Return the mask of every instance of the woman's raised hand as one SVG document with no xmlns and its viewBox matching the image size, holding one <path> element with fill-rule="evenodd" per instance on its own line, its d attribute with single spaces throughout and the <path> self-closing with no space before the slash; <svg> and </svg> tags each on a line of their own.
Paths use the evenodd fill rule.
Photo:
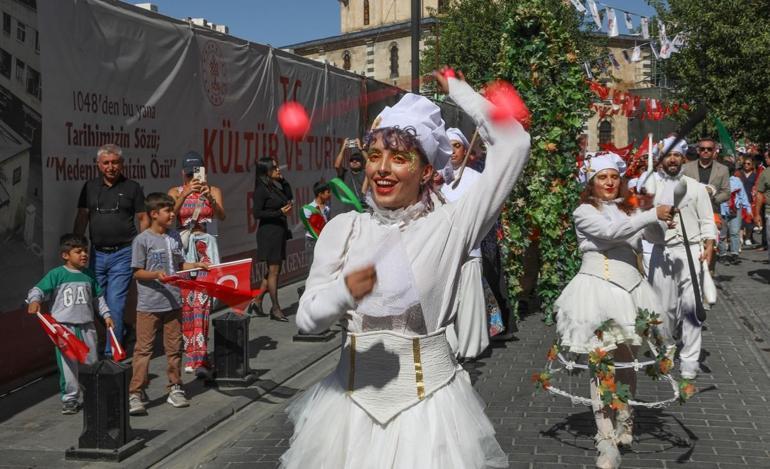
<svg viewBox="0 0 770 469">
<path fill-rule="evenodd" d="M 449 94 L 448 79 L 449 77 L 453 77 L 464 81 L 465 79 L 463 73 L 455 70 L 447 66 L 443 66 L 440 70 L 435 70 L 432 74 L 435 80 L 440 91 L 445 94 Z"/>
</svg>

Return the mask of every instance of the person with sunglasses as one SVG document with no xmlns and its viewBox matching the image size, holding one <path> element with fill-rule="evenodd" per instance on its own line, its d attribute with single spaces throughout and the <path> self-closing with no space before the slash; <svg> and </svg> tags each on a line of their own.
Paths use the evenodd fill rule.
<svg viewBox="0 0 770 469">
<path fill-rule="evenodd" d="M 727 166 L 716 161 L 716 142 L 708 136 L 700 139 L 697 145 L 698 159 L 687 163 L 682 166 L 682 172 L 684 175 L 694 179 L 705 185 L 706 189 L 711 201 L 712 209 L 714 215 L 720 213 L 722 203 L 730 199 L 730 193 L 729 171 Z M 712 256 L 709 263 L 709 269 L 713 274 L 716 258 Z"/>
<path fill-rule="evenodd" d="M 149 219 L 146 214 L 143 189 L 140 184 L 125 177 L 122 172 L 123 168 L 122 148 L 113 144 L 105 144 L 97 152 L 97 165 L 102 176 L 86 181 L 79 196 L 77 213 L 73 230 L 75 234 L 83 236 L 87 227 L 93 252 L 91 259 L 91 268 L 95 273 L 99 285 L 105 293 L 105 298 L 115 326 L 114 331 L 117 338 L 122 343 L 124 335 L 124 312 L 127 294 L 133 274 L 131 266 L 131 245 L 134 238 L 149 226 Z M 110 341 L 106 341 L 105 356 L 112 357 Z"/>
</svg>

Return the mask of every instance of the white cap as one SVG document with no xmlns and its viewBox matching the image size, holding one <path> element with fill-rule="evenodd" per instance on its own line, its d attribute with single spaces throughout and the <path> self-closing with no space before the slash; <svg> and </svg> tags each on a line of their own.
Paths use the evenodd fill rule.
<svg viewBox="0 0 770 469">
<path fill-rule="evenodd" d="M 458 141 L 462 143 L 466 150 L 469 148 L 469 142 L 465 136 L 460 129 L 456 128 L 448 128 L 446 132 L 450 142 L 454 140 Z"/>
<path fill-rule="evenodd" d="M 615 169 L 622 176 L 625 172 L 627 167 L 625 161 L 617 154 L 610 152 L 598 152 L 594 154 L 587 153 L 584 161 L 580 169 L 578 177 L 581 183 L 587 183 L 599 172 L 606 169 Z"/>
<path fill-rule="evenodd" d="M 739 153 L 746 153 L 747 151 L 745 147 L 741 146 L 742 147 L 739 147 L 735 150 Z"/>
<path fill-rule="evenodd" d="M 393 127 L 403 129 L 411 127 L 415 130 L 418 142 L 429 161 L 434 168 L 444 168 L 453 152 L 446 131 L 444 121 L 441 116 L 441 109 L 434 103 L 423 96 L 407 93 L 393 107 L 387 106 L 375 120 L 377 129 Z"/>
<path fill-rule="evenodd" d="M 659 142 L 653 149 L 653 155 L 657 161 L 661 155 L 665 154 L 674 143 L 677 137 L 673 136 L 670 136 Z M 678 152 L 684 156 L 687 152 L 688 146 L 687 142 L 683 139 L 677 143 L 675 147 L 670 150 L 672 152 Z"/>
</svg>

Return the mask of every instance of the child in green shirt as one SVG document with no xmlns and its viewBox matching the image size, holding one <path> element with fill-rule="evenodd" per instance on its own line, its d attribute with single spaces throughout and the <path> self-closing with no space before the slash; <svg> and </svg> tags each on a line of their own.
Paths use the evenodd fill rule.
<svg viewBox="0 0 770 469">
<path fill-rule="evenodd" d="M 89 350 L 86 364 L 93 364 L 98 360 L 97 345 L 97 334 L 94 325 L 94 305 L 98 301 L 98 312 L 104 319 L 107 327 L 114 327 L 101 287 L 97 283 L 94 273 L 88 269 L 88 241 L 82 236 L 74 234 L 66 234 L 60 238 L 60 252 L 64 264 L 49 271 L 38 284 L 29 291 L 27 298 L 28 314 L 36 314 L 41 311 L 41 303 L 49 300 L 51 314 L 55 320 L 69 329 L 88 346 Z M 80 408 L 79 397 L 78 362 L 62 355 L 57 347 L 56 354 L 57 363 L 60 373 L 60 384 L 63 415 L 76 414 Z"/>
</svg>

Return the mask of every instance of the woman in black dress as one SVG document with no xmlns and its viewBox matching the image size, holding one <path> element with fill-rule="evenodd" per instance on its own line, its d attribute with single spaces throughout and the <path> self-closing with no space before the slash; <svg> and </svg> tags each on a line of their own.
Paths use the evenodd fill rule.
<svg viewBox="0 0 770 469">
<path fill-rule="evenodd" d="M 291 238 L 291 233 L 288 227 L 287 216 L 293 206 L 293 197 L 291 187 L 282 176 L 280 169 L 274 160 L 270 158 L 262 158 L 257 162 L 255 186 L 253 197 L 253 213 L 255 220 L 259 221 L 256 237 L 257 241 L 257 260 L 267 262 L 267 275 L 262 281 L 260 287 L 264 293 L 256 300 L 255 304 L 258 314 L 263 314 L 261 305 L 265 292 L 269 293 L 272 304 L 270 315 L 271 319 L 285 322 L 289 320 L 284 315 L 279 305 L 277 291 L 277 284 L 282 262 L 286 259 L 286 241 Z"/>
</svg>

